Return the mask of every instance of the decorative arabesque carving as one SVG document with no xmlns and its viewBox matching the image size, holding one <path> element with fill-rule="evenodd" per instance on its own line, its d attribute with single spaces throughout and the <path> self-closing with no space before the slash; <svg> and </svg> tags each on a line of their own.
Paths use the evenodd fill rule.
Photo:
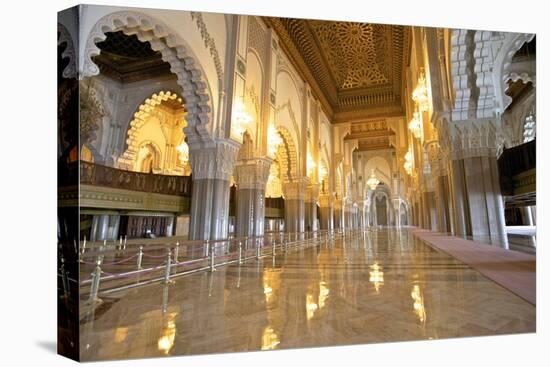
<svg viewBox="0 0 550 367">
<path fill-rule="evenodd" d="M 300 132 L 301 131 L 297 122 L 296 118 L 290 99 L 287 102 L 279 106 L 275 109 L 275 118 L 277 121 L 277 114 L 282 110 L 286 108 L 288 109 L 288 112 L 291 120 L 292 126 L 297 135 L 298 140 L 301 141 Z"/>
<path fill-rule="evenodd" d="M 240 146 L 241 145 L 231 140 L 217 140 L 212 145 L 203 147 L 194 145 L 190 145 L 190 162 L 192 169 L 193 180 L 204 179 L 218 179 L 228 181 L 233 174 L 234 166 L 236 161 Z"/>
<path fill-rule="evenodd" d="M 187 114 L 186 118 L 189 125 L 196 134 L 200 135 L 200 139 L 211 140 L 206 129 L 200 127 L 209 123 L 211 109 L 210 104 L 211 98 L 208 90 L 208 86 L 203 77 L 202 72 L 195 59 L 189 54 L 183 41 L 166 27 L 162 22 L 148 15 L 133 11 L 123 11 L 110 14 L 100 19 L 93 27 L 86 42 L 80 73 L 80 78 L 91 76 L 99 74 L 99 67 L 92 61 L 92 57 L 101 53 L 96 43 L 105 40 L 107 32 L 123 31 L 127 35 L 136 35 L 141 42 L 148 41 L 152 49 L 161 53 L 162 59 L 171 65 L 171 71 L 177 76 L 179 84 L 183 91 L 182 95 L 186 102 Z"/>
<path fill-rule="evenodd" d="M 256 17 L 248 17 L 248 47 L 256 51 L 262 63 L 262 65 L 266 65 L 267 56 L 269 51 L 267 35 L 266 31 L 260 23 Z"/>
<path fill-rule="evenodd" d="M 214 62 L 217 74 L 218 80 L 221 86 L 223 79 L 223 68 L 215 42 L 214 38 L 210 36 L 203 18 L 202 13 L 198 12 L 191 12 L 191 18 L 195 21 L 200 32 L 206 48 L 209 50 Z"/>
<path fill-rule="evenodd" d="M 57 27 L 58 35 L 57 45 L 60 46 L 65 44 L 65 48 L 61 56 L 64 59 L 68 59 L 68 63 L 62 72 L 62 77 L 67 79 L 72 78 L 76 78 L 78 74 L 76 64 L 76 60 L 77 58 L 73 40 L 67 29 L 62 24 L 58 23 Z"/>
<path fill-rule="evenodd" d="M 482 120 L 480 121 L 465 121 L 457 123 L 450 123 L 450 130 L 451 132 L 450 137 L 451 143 L 448 147 L 448 151 L 449 159 L 453 160 L 474 157 L 495 157 L 502 147 L 503 139 L 498 133 L 494 123 L 488 120 Z"/>
<path fill-rule="evenodd" d="M 270 173 L 270 167 L 273 161 L 269 158 L 260 158 L 256 159 L 248 160 L 238 162 L 235 166 L 235 178 L 239 189 L 254 189 L 265 190 Z"/>
<path fill-rule="evenodd" d="M 86 87 L 82 86 L 80 89 L 80 109 L 79 113 L 80 139 L 80 146 L 90 143 L 97 139 L 96 133 L 100 128 L 101 121 L 105 113 L 105 112 L 101 103 L 97 98 L 95 90 L 89 83 Z"/>
<path fill-rule="evenodd" d="M 455 94 L 455 100 L 452 113 L 452 121 L 458 121 L 465 120 L 469 118 L 475 118 L 476 114 L 478 90 L 476 85 L 475 60 L 474 56 L 475 44 L 474 36 L 476 31 L 460 29 L 461 30 L 453 30 L 451 38 L 451 72 Z"/>
</svg>

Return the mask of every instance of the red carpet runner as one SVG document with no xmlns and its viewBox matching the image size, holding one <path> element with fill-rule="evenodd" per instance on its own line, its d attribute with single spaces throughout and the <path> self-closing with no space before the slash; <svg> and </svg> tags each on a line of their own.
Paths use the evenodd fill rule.
<svg viewBox="0 0 550 367">
<path fill-rule="evenodd" d="M 413 235 L 434 247 L 448 254 L 470 266 L 485 276 L 534 305 L 536 305 L 536 257 L 532 255 L 488 245 L 483 243 L 464 239 L 422 229 L 412 228 L 409 230 Z"/>
</svg>

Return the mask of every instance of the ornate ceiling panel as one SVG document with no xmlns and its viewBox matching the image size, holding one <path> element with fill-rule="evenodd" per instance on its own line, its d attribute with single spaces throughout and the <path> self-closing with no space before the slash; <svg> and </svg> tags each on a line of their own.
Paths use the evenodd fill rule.
<svg viewBox="0 0 550 367">
<path fill-rule="evenodd" d="M 381 137 L 376 137 L 361 139 L 358 142 L 358 146 L 357 151 L 367 151 L 385 149 L 391 148 L 391 140 L 389 136 L 383 136 Z"/>
<path fill-rule="evenodd" d="M 309 22 L 332 72 L 338 90 L 383 85 L 390 83 L 391 73 L 386 62 L 387 55 L 391 53 L 391 43 L 386 41 L 391 40 L 391 27 L 364 23 L 342 22 L 332 22 L 313 20 Z"/>
<path fill-rule="evenodd" d="M 382 25 L 378 24 L 283 18 L 264 18 L 267 24 L 277 32 L 282 45 L 332 117 L 337 122 L 361 119 L 387 113 L 394 115 L 403 114 L 402 104 L 404 67 L 408 64 L 410 29 L 406 26 Z"/>
</svg>

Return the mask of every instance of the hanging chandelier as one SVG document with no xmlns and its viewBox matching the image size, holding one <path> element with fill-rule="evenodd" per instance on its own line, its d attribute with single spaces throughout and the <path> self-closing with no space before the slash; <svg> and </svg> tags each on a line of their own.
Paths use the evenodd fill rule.
<svg viewBox="0 0 550 367">
<path fill-rule="evenodd" d="M 317 166 L 317 165 L 310 152 L 308 151 L 307 153 L 306 166 L 308 174 L 308 177 L 312 178 L 314 171 Z"/>
<path fill-rule="evenodd" d="M 378 185 L 380 182 L 376 177 L 374 170 L 373 168 L 371 171 L 371 174 L 368 180 L 367 179 L 367 184 L 371 190 L 375 190 Z"/>
<path fill-rule="evenodd" d="M 404 158 L 405 158 L 404 168 L 408 175 L 410 175 L 412 174 L 413 160 L 412 152 L 410 150 L 405 154 Z"/>
<path fill-rule="evenodd" d="M 416 138 L 418 139 L 421 137 L 422 133 L 422 122 L 419 115 L 418 111 L 415 111 L 411 120 L 409 123 L 408 127 Z"/>
<path fill-rule="evenodd" d="M 180 160 L 181 160 L 183 164 L 186 164 L 189 160 L 189 148 L 187 143 L 183 140 L 180 145 L 176 147 L 177 152 L 178 150 Z"/>
<path fill-rule="evenodd" d="M 268 155 L 272 157 L 276 155 L 278 147 L 283 143 L 283 139 L 282 139 L 280 134 L 279 133 L 271 123 L 268 128 L 267 140 L 268 148 Z"/>
<path fill-rule="evenodd" d="M 412 98 L 414 102 L 418 105 L 420 111 L 427 111 L 429 106 L 428 97 L 428 93 L 426 79 L 423 71 L 421 71 L 417 84 L 415 88 L 412 93 Z"/>
<path fill-rule="evenodd" d="M 233 112 L 233 125 L 232 123 L 233 130 L 237 136 L 241 139 L 244 133 L 252 122 L 253 119 L 247 111 L 244 102 L 239 99 L 235 101 Z"/>
</svg>

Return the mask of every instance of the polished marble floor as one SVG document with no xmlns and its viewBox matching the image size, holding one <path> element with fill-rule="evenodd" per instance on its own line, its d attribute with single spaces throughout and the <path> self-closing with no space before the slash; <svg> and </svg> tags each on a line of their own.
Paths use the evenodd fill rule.
<svg viewBox="0 0 550 367">
<path fill-rule="evenodd" d="M 213 273 L 204 272 L 177 278 L 172 285 L 155 284 L 104 297 L 104 302 L 81 320 L 81 360 L 119 359 L 226 352 L 236 352 L 291 348 L 446 338 L 534 332 L 536 308 L 466 265 L 416 239 L 405 230 L 381 229 L 366 232 L 354 237 L 317 247 L 247 262 L 219 268 Z"/>
</svg>

